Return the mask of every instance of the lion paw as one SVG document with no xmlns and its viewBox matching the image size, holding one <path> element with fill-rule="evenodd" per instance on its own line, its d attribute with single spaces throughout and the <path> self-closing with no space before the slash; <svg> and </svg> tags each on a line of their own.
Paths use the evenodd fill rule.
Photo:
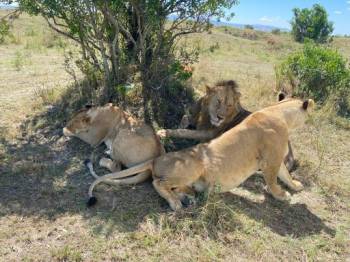
<svg viewBox="0 0 350 262">
<path fill-rule="evenodd" d="M 289 192 L 285 191 L 282 191 L 284 192 L 280 192 L 282 193 L 276 198 L 282 201 L 290 202 L 291 200 L 291 194 Z"/>
<path fill-rule="evenodd" d="M 289 192 L 282 190 L 281 190 L 278 192 L 272 193 L 273 197 L 277 199 L 277 200 L 290 202 L 291 200 L 291 194 Z"/>
<path fill-rule="evenodd" d="M 168 133 L 166 129 L 162 129 L 158 131 L 157 130 L 157 135 L 162 138 L 163 138 L 167 137 L 167 133 Z"/>
<path fill-rule="evenodd" d="M 181 202 L 179 201 L 171 201 L 173 202 L 169 203 L 170 206 L 173 211 L 178 211 L 182 209 L 182 207 L 183 207 Z"/>
<path fill-rule="evenodd" d="M 99 165 L 102 167 L 108 167 L 112 161 L 110 159 L 106 158 L 101 158 L 99 162 Z"/>
<path fill-rule="evenodd" d="M 295 191 L 300 191 L 304 189 L 304 187 L 302 183 L 296 180 L 293 180 L 293 185 L 292 189 Z"/>
</svg>

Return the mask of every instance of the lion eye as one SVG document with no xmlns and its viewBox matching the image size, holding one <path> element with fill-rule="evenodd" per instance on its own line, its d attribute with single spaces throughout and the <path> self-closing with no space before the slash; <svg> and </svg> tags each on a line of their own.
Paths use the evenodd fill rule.
<svg viewBox="0 0 350 262">
<path fill-rule="evenodd" d="M 82 120 L 82 122 L 86 124 L 90 122 L 90 118 L 88 117 L 83 117 Z"/>
</svg>

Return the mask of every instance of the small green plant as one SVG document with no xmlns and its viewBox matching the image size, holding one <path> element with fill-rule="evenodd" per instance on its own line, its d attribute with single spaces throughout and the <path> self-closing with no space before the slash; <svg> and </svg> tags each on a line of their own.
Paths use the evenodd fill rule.
<svg viewBox="0 0 350 262">
<path fill-rule="evenodd" d="M 47 88 L 43 87 L 34 90 L 35 97 L 40 98 L 44 106 L 45 105 L 49 105 L 54 104 L 57 100 L 59 96 L 57 89 L 53 88 Z"/>
<path fill-rule="evenodd" d="M 7 37 L 11 36 L 10 25 L 5 19 L 0 19 L 0 44 L 3 44 L 5 41 L 6 37 Z"/>
<path fill-rule="evenodd" d="M 72 248 L 68 246 L 64 246 L 64 247 L 52 251 L 52 257 L 53 257 L 59 261 L 72 261 L 77 262 L 82 261 L 82 257 L 80 252 L 75 250 Z"/>
<path fill-rule="evenodd" d="M 16 70 L 19 71 L 23 68 L 26 62 L 25 60 L 25 56 L 19 51 L 16 51 L 15 56 L 12 62 L 13 65 Z"/>
<path fill-rule="evenodd" d="M 48 48 L 52 48 L 56 47 L 58 48 L 62 48 L 66 47 L 66 43 L 61 36 L 54 32 L 51 32 L 47 34 L 47 35 L 43 40 L 43 45 Z"/>
<path fill-rule="evenodd" d="M 210 46 L 209 49 L 210 52 L 213 53 L 215 52 L 213 51 L 220 49 L 219 43 L 217 41 L 215 44 Z"/>
</svg>

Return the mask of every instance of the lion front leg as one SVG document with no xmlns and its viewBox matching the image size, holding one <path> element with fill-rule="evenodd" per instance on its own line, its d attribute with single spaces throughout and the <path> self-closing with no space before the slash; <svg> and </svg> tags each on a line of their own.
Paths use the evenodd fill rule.
<svg viewBox="0 0 350 262">
<path fill-rule="evenodd" d="M 182 138 L 193 139 L 201 141 L 206 141 L 210 140 L 214 138 L 216 134 L 214 130 L 200 130 L 180 129 L 162 129 L 157 132 L 158 137 L 171 137 Z"/>
</svg>

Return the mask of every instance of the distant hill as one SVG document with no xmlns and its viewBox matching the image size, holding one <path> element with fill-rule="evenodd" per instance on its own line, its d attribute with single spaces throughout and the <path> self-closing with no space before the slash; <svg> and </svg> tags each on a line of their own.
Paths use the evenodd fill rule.
<svg viewBox="0 0 350 262">
<path fill-rule="evenodd" d="M 259 24 L 249 24 L 254 27 L 255 31 L 256 30 L 267 32 L 270 32 L 275 29 L 279 29 L 284 32 L 289 32 L 290 30 L 286 28 L 281 28 L 274 26 L 265 25 Z M 241 24 L 235 23 L 226 22 L 210 21 L 216 26 L 228 26 L 242 29 L 246 26 L 245 24 Z"/>
<path fill-rule="evenodd" d="M 253 26 L 255 30 L 263 31 L 266 32 L 270 32 L 275 29 L 279 29 L 283 32 L 289 32 L 290 30 L 290 29 L 273 26 L 258 24 L 248 24 L 252 26 Z M 238 28 L 243 30 L 246 25 L 247 24 L 242 24 L 227 22 L 218 21 L 212 20 L 211 23 L 216 26 L 228 26 Z M 176 15 L 171 15 L 167 18 L 170 20 L 172 20 L 176 19 Z"/>
</svg>

